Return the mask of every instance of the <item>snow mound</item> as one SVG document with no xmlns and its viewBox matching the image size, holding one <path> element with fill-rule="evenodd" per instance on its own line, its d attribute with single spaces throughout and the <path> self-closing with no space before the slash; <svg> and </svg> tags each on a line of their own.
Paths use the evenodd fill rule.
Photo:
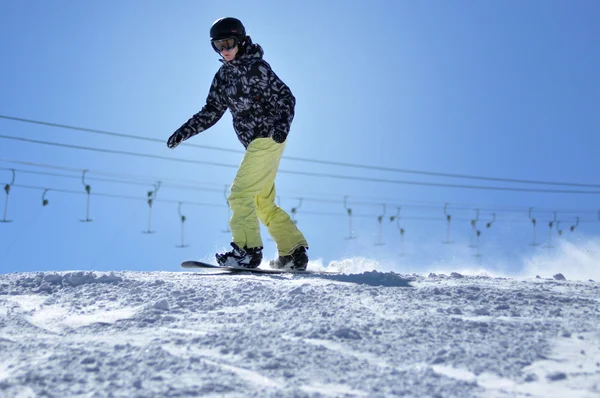
<svg viewBox="0 0 600 398">
<path fill-rule="evenodd" d="M 123 278 L 116 276 L 114 272 L 99 274 L 95 272 L 81 272 L 51 273 L 45 273 L 41 272 L 37 273 L 33 276 L 28 276 L 17 279 L 17 286 L 32 288 L 36 288 L 41 291 L 51 292 L 55 286 L 63 287 L 69 286 L 74 287 L 90 284 L 116 284 L 123 281 Z"/>
</svg>

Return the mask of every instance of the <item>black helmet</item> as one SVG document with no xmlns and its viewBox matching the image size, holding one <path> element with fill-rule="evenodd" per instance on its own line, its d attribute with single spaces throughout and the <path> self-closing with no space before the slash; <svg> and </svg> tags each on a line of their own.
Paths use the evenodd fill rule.
<svg viewBox="0 0 600 398">
<path fill-rule="evenodd" d="M 214 22 L 210 30 L 210 39 L 211 41 L 234 37 L 236 37 L 239 39 L 243 39 L 246 35 L 246 31 L 244 26 L 241 21 L 235 18 L 229 17 L 221 18 Z"/>
</svg>

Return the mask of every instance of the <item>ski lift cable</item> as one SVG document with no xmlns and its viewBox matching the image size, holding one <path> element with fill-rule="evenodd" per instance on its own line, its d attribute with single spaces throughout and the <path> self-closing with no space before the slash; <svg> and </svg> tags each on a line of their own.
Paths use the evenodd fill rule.
<svg viewBox="0 0 600 398">
<path fill-rule="evenodd" d="M 586 194 L 600 195 L 600 191 L 557 189 L 523 188 L 503 186 L 489 186 L 458 184 L 439 183 L 420 181 L 394 180 L 382 178 L 365 177 L 336 174 L 300 171 L 280 169 L 280 173 L 299 175 L 311 177 L 327 178 L 368 182 L 375 183 L 382 183 L 437 187 L 460 189 L 524 192 L 551 193 Z M 0 138 L 16 140 L 24 142 L 75 149 L 130 156 L 148 158 L 158 160 L 169 161 L 192 164 L 200 164 L 231 168 L 238 168 L 238 165 L 203 160 L 180 158 L 176 158 L 153 154 L 92 147 L 30 139 L 29 138 L 0 135 Z M 550 185 L 559 185 L 580 186 L 567 183 L 560 183 Z"/>
<path fill-rule="evenodd" d="M 143 176 L 115 173 L 111 173 L 100 171 L 93 171 L 88 169 L 86 179 L 95 181 L 136 185 L 146 185 L 151 181 L 161 180 L 151 176 Z M 453 204 L 453 208 L 457 210 L 471 211 L 473 207 L 479 207 L 483 211 L 509 213 L 507 212 L 520 213 L 523 211 L 523 207 L 513 206 L 494 206 L 490 205 L 484 206 L 464 204 Z M 168 182 L 162 185 L 170 189 L 195 190 L 206 192 L 220 192 L 221 190 L 214 188 L 207 188 L 197 184 L 197 182 L 193 182 L 194 185 L 176 185 L 181 182 L 177 180 L 161 179 Z M 0 162 L 23 164 L 38 167 L 49 168 L 80 172 L 81 168 L 73 168 L 60 166 L 19 161 L 4 159 L 0 158 Z M 71 175 L 21 169 L 5 168 L 0 168 L 0 170 L 17 170 L 22 173 L 43 175 L 70 178 L 81 178 L 76 175 Z M 405 205 L 412 208 L 435 209 L 440 205 L 440 203 L 416 201 L 404 201 L 410 203 Z M 372 202 L 353 201 L 353 205 L 377 205 L 383 201 L 393 204 L 394 202 L 399 203 L 398 199 L 364 198 L 362 199 L 369 199 L 374 201 Z M 568 209 L 563 209 L 559 211 L 563 214 L 596 214 L 598 210 Z M 338 200 L 304 196 L 302 199 L 313 202 L 332 203 L 338 203 Z M 89 176 L 90 173 L 102 175 L 110 175 L 120 179 L 93 178 Z M 553 210 L 539 209 L 538 207 L 537 213 L 551 213 Z M 336 194 L 327 194 L 317 193 L 312 195 L 330 196 Z M 130 179 L 128 181 L 122 180 L 126 178 Z"/>
<path fill-rule="evenodd" d="M 80 195 L 88 193 L 76 190 L 57 188 L 51 188 L 40 186 L 36 186 L 20 184 L 14 184 L 13 187 L 18 188 L 36 190 L 43 192 L 51 192 Z M 155 201 L 161 203 L 180 204 L 184 205 L 204 207 L 223 208 L 224 204 L 190 201 L 186 201 L 166 199 L 156 199 Z M 119 194 L 115 194 L 103 192 L 90 192 L 91 196 L 138 201 L 146 201 L 147 198 L 140 196 L 132 196 Z M 433 216 L 403 216 L 401 220 L 410 221 L 424 221 L 439 222 L 441 218 Z M 307 215 L 339 217 L 345 215 L 339 212 L 312 211 L 306 210 L 302 213 Z M 600 219 L 600 210 L 596 218 L 590 219 L 577 218 L 577 226 L 586 223 L 597 223 Z M 352 217 L 368 219 L 379 216 L 375 214 L 357 214 L 353 213 Z M 519 222 L 523 219 L 515 219 L 503 218 L 502 222 Z M 459 217 L 453 217 L 453 220 L 460 221 L 469 221 L 469 218 Z"/>
<path fill-rule="evenodd" d="M 503 182 L 527 184 L 565 186 L 587 188 L 600 188 L 599 184 L 590 184 L 566 182 L 534 180 L 526 179 L 506 178 L 450 173 L 435 172 L 420 170 L 395 168 L 333 161 L 318 159 L 284 156 L 283 159 L 335 166 L 365 169 L 391 172 L 453 178 Z M 164 144 L 164 139 L 120 133 L 90 128 L 80 127 L 25 118 L 16 117 L 5 115 L 0 115 L 0 119 L 2 119 L 70 130 L 107 135 L 116 137 L 140 140 Z M 192 147 L 234 153 L 244 153 L 244 151 L 220 147 L 187 143 L 183 143 L 180 145 Z M 1 138 L 10 138 L 3 135 Z"/>
</svg>

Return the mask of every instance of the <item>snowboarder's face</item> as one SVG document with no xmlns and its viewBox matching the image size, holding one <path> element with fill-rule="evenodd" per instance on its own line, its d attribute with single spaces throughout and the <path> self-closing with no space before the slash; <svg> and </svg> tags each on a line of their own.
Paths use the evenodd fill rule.
<svg viewBox="0 0 600 398">
<path fill-rule="evenodd" d="M 235 47 L 229 50 L 223 49 L 220 53 L 224 60 L 228 62 L 234 60 L 238 52 L 238 46 L 235 46 Z"/>
<path fill-rule="evenodd" d="M 238 39 L 234 37 L 228 38 L 212 41 L 213 49 L 220 54 L 226 61 L 230 61 L 234 59 L 238 52 Z"/>
</svg>

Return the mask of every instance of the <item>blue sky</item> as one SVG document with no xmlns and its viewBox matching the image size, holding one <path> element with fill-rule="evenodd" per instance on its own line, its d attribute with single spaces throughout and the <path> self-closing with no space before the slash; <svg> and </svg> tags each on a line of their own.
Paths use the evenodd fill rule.
<svg viewBox="0 0 600 398">
<path fill-rule="evenodd" d="M 212 79 L 220 64 L 207 39 L 211 24 L 222 15 L 241 18 L 254 41 L 264 46 L 265 58 L 297 97 L 296 115 L 277 183 L 279 202 L 287 211 L 299 206 L 295 217 L 310 243 L 310 259 L 322 259 L 324 264 L 349 257 L 369 257 L 399 271 L 427 271 L 429 265 L 458 259 L 492 268 L 517 268 L 522 258 L 544 248 L 531 248 L 533 230 L 528 211 L 538 220 L 536 242 L 582 241 L 600 234 L 598 159 L 600 116 L 600 52 L 598 48 L 600 5 L 597 1 L 318 1 L 231 1 L 224 3 L 189 1 L 112 1 L 82 2 L 60 0 L 52 2 L 7 2 L 0 17 L 0 136 L 0 185 L 12 184 L 7 207 L 5 191 L 0 191 L 1 219 L 6 205 L 8 223 L 0 223 L 0 272 L 67 269 L 177 270 L 181 260 L 210 258 L 229 244 L 224 189 L 232 181 L 243 150 L 234 134 L 228 112 L 217 125 L 172 151 L 164 143 L 171 133 L 203 106 Z M 401 172 L 397 169 L 487 177 L 597 185 L 593 187 L 530 184 L 456 178 Z M 479 189 L 408 184 L 400 182 L 594 192 L 585 194 Z M 18 121 L 10 117 L 146 137 L 142 140 Z M 478 216 L 480 258 L 474 257 L 472 220 Z M 356 239 L 348 240 L 349 220 L 343 202 L 347 195 Z M 450 245 L 446 245 L 445 203 L 452 217 Z M 69 148 L 56 143 L 130 153 L 130 155 Z M 90 224 L 78 221 L 87 216 L 85 184 L 90 186 Z M 275 256 L 275 247 L 264 233 L 266 256 Z M 185 248 L 174 247 L 181 243 L 181 214 L 185 216 Z M 160 185 L 150 211 L 146 195 Z M 355 168 L 323 162 L 374 166 L 379 168 Z M 15 138 L 51 142 L 45 145 Z M 400 224 L 389 220 L 400 213 Z M 580 221 L 573 234 L 568 229 Z"/>
</svg>

